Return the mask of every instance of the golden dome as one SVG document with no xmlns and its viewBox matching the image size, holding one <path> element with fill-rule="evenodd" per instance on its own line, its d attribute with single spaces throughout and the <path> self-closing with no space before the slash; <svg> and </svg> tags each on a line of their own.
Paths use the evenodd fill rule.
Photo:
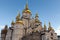
<svg viewBox="0 0 60 40">
<path fill-rule="evenodd" d="M 48 28 L 49 31 L 53 30 L 55 30 L 51 27 Z"/>
<path fill-rule="evenodd" d="M 52 30 L 54 31 L 53 27 Z"/>
<path fill-rule="evenodd" d="M 23 13 L 26 13 L 30 14 L 32 12 L 29 10 L 23 10 Z"/>
<path fill-rule="evenodd" d="M 51 26 L 51 30 L 53 30 L 54 32 L 54 30 Z"/>
<path fill-rule="evenodd" d="M 18 23 L 23 24 L 23 21 L 21 20 L 15 22 Z"/>
<path fill-rule="evenodd" d="M 35 19 L 35 23 L 39 23 L 41 22 L 37 19 Z"/>
<path fill-rule="evenodd" d="M 26 4 L 25 9 L 24 8 L 23 13 L 29 13 L 30 15 L 31 12 L 28 8 L 28 4 Z"/>
<path fill-rule="evenodd" d="M 16 18 L 16 23 L 24 24 L 23 23 L 23 22 L 20 17 L 20 12 L 18 12 L 18 14 Z"/>
<path fill-rule="evenodd" d="M 49 26 L 48 30 L 50 31 L 51 29 Z"/>
</svg>

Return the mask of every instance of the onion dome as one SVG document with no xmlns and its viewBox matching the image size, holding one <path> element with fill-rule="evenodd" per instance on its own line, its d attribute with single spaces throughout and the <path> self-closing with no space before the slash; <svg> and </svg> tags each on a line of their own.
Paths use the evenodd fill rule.
<svg viewBox="0 0 60 40">
<path fill-rule="evenodd" d="M 35 17 L 35 21 L 36 23 L 40 23 L 40 21 L 38 19 L 39 15 L 38 17 L 38 13 L 36 13 Z"/>
<path fill-rule="evenodd" d="M 54 31 L 53 27 L 51 30 Z"/>
<path fill-rule="evenodd" d="M 18 23 L 23 24 L 23 21 L 21 20 L 15 22 Z"/>
<path fill-rule="evenodd" d="M 49 27 L 48 30 L 49 32 L 51 29 L 51 27 Z"/>
<path fill-rule="evenodd" d="M 55 30 L 51 27 L 48 28 L 49 31 L 53 30 Z"/>
<path fill-rule="evenodd" d="M 30 15 L 31 12 L 28 7 L 28 4 L 26 4 L 25 9 L 24 8 L 23 13 L 29 13 Z"/>
<path fill-rule="evenodd" d="M 23 23 L 23 22 L 20 17 L 20 11 L 16 18 L 16 23 L 24 24 Z"/>
<path fill-rule="evenodd" d="M 41 22 L 37 19 L 35 19 L 35 23 L 39 23 Z"/>
</svg>

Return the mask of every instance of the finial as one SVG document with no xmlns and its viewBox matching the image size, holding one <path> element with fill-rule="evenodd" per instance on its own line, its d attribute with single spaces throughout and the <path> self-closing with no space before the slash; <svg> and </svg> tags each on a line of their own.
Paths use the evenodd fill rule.
<svg viewBox="0 0 60 40">
<path fill-rule="evenodd" d="M 37 12 L 35 17 L 39 17 Z"/>
<path fill-rule="evenodd" d="M 52 26 L 51 28 L 51 23 L 49 21 L 49 26 L 48 30 L 53 30 Z"/>
<path fill-rule="evenodd" d="M 18 15 L 20 18 L 20 11 L 18 9 Z"/>
<path fill-rule="evenodd" d="M 20 20 L 20 12 L 18 10 L 18 14 L 16 18 L 16 21 Z"/>
<path fill-rule="evenodd" d="M 5 25 L 5 29 L 9 28 L 7 27 L 9 26 Z"/>
<path fill-rule="evenodd" d="M 51 27 L 51 23 L 49 21 L 49 27 Z"/>
<path fill-rule="evenodd" d="M 44 28 L 46 31 L 46 25 L 44 21 Z"/>
<path fill-rule="evenodd" d="M 26 6 L 25 8 L 27 11 L 28 7 L 28 0 L 26 0 Z"/>
</svg>

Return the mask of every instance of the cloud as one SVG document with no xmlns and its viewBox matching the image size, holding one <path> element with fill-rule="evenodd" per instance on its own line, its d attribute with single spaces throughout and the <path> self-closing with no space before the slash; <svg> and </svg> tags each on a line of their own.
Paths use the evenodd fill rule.
<svg viewBox="0 0 60 40">
<path fill-rule="evenodd" d="M 55 28 L 55 32 L 58 34 L 56 35 L 60 35 L 60 26 L 56 29 Z"/>
<path fill-rule="evenodd" d="M 5 27 L 0 25 L 0 32 L 1 34 L 1 30 Z"/>
<path fill-rule="evenodd" d="M 57 35 L 60 35 L 60 30 L 56 30 Z"/>
</svg>

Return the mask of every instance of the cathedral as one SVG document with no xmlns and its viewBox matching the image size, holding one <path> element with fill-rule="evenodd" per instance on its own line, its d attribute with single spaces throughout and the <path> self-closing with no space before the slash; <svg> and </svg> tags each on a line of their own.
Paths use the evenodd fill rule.
<svg viewBox="0 0 60 40">
<path fill-rule="evenodd" d="M 19 11 L 17 17 L 16 15 L 16 20 L 11 22 L 11 27 L 8 28 L 7 24 L 6 26 L 5 24 L 5 28 L 1 30 L 1 40 L 58 40 L 57 33 L 55 33 L 54 29 L 52 27 L 50 22 L 48 23 L 49 25 L 47 29 L 47 27 L 45 23 L 44 22 L 44 27 L 42 26 L 42 22 L 38 19 L 39 17 L 37 12 L 34 18 L 30 17 L 32 16 L 32 14 L 28 7 L 28 5 L 27 3 L 23 11 L 22 12 L 22 16 L 21 16 Z"/>
</svg>

